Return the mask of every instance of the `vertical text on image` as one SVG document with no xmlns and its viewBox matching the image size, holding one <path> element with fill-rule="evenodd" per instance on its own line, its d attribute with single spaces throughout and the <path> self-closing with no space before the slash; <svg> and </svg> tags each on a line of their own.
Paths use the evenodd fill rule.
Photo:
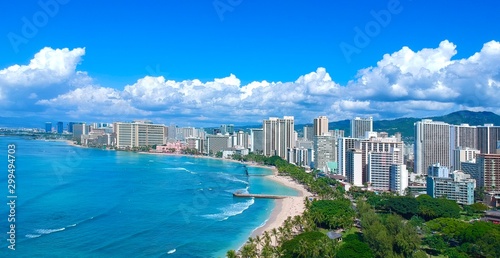
<svg viewBox="0 0 500 258">
<path fill-rule="evenodd" d="M 16 144 L 8 144 L 7 147 L 7 158 L 8 162 L 7 169 L 7 184 L 8 182 L 7 188 L 8 192 L 7 199 L 8 200 L 7 204 L 9 207 L 9 211 L 8 215 L 7 220 L 9 224 L 9 230 L 7 233 L 7 240 L 9 243 L 8 248 L 15 251 L 16 239 L 16 223 L 15 225 L 16 219 L 16 198 L 17 200 L 16 191 L 15 175 L 16 169 L 15 165 L 16 155 Z"/>
</svg>

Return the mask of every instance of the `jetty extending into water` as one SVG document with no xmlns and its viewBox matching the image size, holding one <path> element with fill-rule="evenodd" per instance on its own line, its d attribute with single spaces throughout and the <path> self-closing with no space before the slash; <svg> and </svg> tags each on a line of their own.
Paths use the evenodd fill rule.
<svg viewBox="0 0 500 258">
<path fill-rule="evenodd" d="M 260 194 L 252 194 L 246 193 L 236 192 L 232 194 L 235 197 L 248 198 L 252 197 L 256 198 L 271 199 L 283 199 L 289 197 L 289 196 L 276 195 Z"/>
</svg>

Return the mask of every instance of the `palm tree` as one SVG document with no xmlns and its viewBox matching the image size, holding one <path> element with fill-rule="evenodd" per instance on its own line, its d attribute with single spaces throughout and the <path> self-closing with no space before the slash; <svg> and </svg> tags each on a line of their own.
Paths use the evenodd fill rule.
<svg viewBox="0 0 500 258">
<path fill-rule="evenodd" d="M 278 237 L 278 230 L 275 228 L 274 227 L 271 231 L 271 233 L 275 240 L 275 245 L 278 245 L 279 244 Z"/>
<path fill-rule="evenodd" d="M 245 244 L 241 250 L 241 257 L 244 258 L 253 258 L 257 256 L 257 253 L 255 244 Z"/>
<path fill-rule="evenodd" d="M 255 238 L 255 243 L 258 250 L 260 248 L 262 239 L 261 238 L 258 234 Z"/>
<path fill-rule="evenodd" d="M 286 237 L 286 232 L 284 227 L 279 227 L 278 230 L 279 234 L 279 238 L 280 242 L 279 240 L 280 243 L 284 242 L 287 238 Z"/>
<path fill-rule="evenodd" d="M 303 227 L 302 225 L 304 221 L 304 220 L 301 215 L 296 215 L 293 219 L 293 221 L 292 222 L 295 227 L 297 232 L 301 233 L 303 231 Z"/>
<path fill-rule="evenodd" d="M 288 220 L 286 220 L 283 226 L 285 234 L 284 235 L 286 240 L 287 240 L 291 239 L 292 227 L 293 227 L 291 222 Z"/>
<path fill-rule="evenodd" d="M 269 245 L 271 242 L 271 237 L 268 231 L 265 231 L 264 234 L 265 245 Z"/>
<path fill-rule="evenodd" d="M 251 237 L 249 237 L 247 241 L 249 245 L 250 244 L 254 244 L 255 243 L 255 239 L 254 239 Z"/>
<path fill-rule="evenodd" d="M 261 253 L 259 257 L 268 258 L 272 258 L 274 253 L 273 248 L 269 245 L 265 245 L 267 246 L 264 246 Z"/>
<path fill-rule="evenodd" d="M 299 242 L 298 250 L 299 254 L 299 257 L 305 257 L 303 258 L 309 257 L 309 247 L 307 243 L 307 242 L 302 239 Z"/>
<path fill-rule="evenodd" d="M 321 246 L 323 251 L 323 255 L 326 257 L 334 257 L 336 252 L 337 242 L 331 240 L 326 238 L 320 239 L 319 246 Z"/>
<path fill-rule="evenodd" d="M 230 250 L 226 253 L 226 257 L 229 258 L 238 258 L 238 256 L 235 250 Z"/>
</svg>

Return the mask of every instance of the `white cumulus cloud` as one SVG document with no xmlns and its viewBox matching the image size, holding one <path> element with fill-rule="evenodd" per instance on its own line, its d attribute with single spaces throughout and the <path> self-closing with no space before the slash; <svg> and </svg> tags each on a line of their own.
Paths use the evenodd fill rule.
<svg viewBox="0 0 500 258">
<path fill-rule="evenodd" d="M 348 119 L 357 116 L 371 115 L 377 118 L 386 118 L 440 114 L 461 109 L 500 111 L 500 59 L 500 43 L 496 41 L 487 42 L 478 52 L 467 58 L 453 59 L 460 48 L 446 39 L 433 48 L 413 50 L 405 46 L 393 53 L 386 54 L 373 66 L 358 70 L 355 78 L 343 86 L 335 82 L 324 67 L 297 77 L 296 81 L 284 82 L 255 81 L 243 85 L 236 75 L 230 74 L 226 77 L 205 81 L 194 79 L 180 81 L 170 80 L 162 76 L 146 76 L 120 88 L 112 88 L 95 84 L 91 75 L 76 69 L 86 49 L 79 48 L 73 50 L 44 48 L 26 65 L 16 65 L 0 70 L 0 98 L 22 97 L 16 109 L 37 107 L 46 114 L 52 112 L 61 116 L 78 117 L 97 117 L 113 121 L 134 118 L 162 119 L 179 123 L 198 122 L 217 124 L 225 122 L 242 123 L 256 123 L 269 116 L 294 115 L 299 122 L 308 123 L 317 115 L 326 115 L 332 120 Z"/>
</svg>

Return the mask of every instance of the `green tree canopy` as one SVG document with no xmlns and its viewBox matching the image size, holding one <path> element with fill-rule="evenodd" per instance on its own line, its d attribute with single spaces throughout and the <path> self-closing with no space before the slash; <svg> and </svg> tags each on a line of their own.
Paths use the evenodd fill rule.
<svg viewBox="0 0 500 258">
<path fill-rule="evenodd" d="M 333 242 L 324 234 L 320 232 L 314 231 L 306 232 L 298 235 L 292 239 L 284 242 L 281 246 L 281 250 L 285 258 L 317 258 L 326 256 L 323 250 L 327 248 L 320 246 L 326 243 L 333 245 Z"/>
<path fill-rule="evenodd" d="M 314 221 L 316 222 L 317 226 L 330 229 L 343 228 L 349 227 L 352 225 L 355 214 L 354 210 L 351 207 L 351 203 L 349 200 L 342 198 L 343 199 L 329 200 L 319 200 L 313 202 L 310 208 L 310 214 Z"/>
<path fill-rule="evenodd" d="M 340 258 L 350 258 L 354 257 L 365 258 L 373 258 L 374 256 L 373 252 L 367 244 L 361 241 L 361 240 L 357 235 L 351 234 L 343 239 L 343 243 L 338 250 L 335 257 Z"/>
<path fill-rule="evenodd" d="M 387 200 L 386 207 L 392 211 L 402 216 L 406 219 L 410 219 L 410 218 L 418 213 L 418 208 L 419 204 L 417 200 L 416 199 L 412 197 L 402 196 L 396 196 L 398 197 L 393 197 Z"/>
<path fill-rule="evenodd" d="M 459 206 L 455 201 L 442 198 L 433 198 L 428 195 L 421 195 L 417 198 L 418 204 L 419 202 L 418 215 L 427 220 L 431 220 L 437 218 L 443 217 L 454 218 L 459 218 L 461 210 Z"/>
</svg>

